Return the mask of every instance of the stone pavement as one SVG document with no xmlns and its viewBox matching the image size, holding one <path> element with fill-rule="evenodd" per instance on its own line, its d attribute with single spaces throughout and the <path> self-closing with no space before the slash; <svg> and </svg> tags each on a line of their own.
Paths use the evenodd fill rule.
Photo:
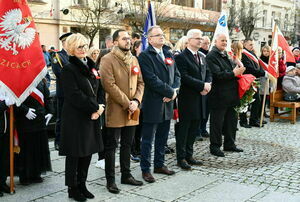
<svg viewBox="0 0 300 202">
<path fill-rule="evenodd" d="M 94 166 L 98 155 L 94 155 L 89 171 L 88 182 L 88 187 L 91 192 L 95 194 L 96 198 L 88 201 L 183 201 L 195 202 L 202 201 L 208 202 L 231 201 L 239 201 L 252 202 L 259 201 L 263 202 L 284 201 L 300 201 L 300 121 L 293 125 L 286 121 L 279 121 L 275 123 L 268 123 L 262 128 L 250 128 L 252 129 L 239 128 L 237 135 L 237 145 L 245 150 L 243 153 L 237 153 L 225 152 L 226 158 L 215 157 L 210 154 L 208 149 L 209 141 L 207 138 L 202 142 L 196 142 L 195 147 L 195 157 L 205 163 L 200 167 L 194 167 L 192 171 L 183 171 L 176 166 L 175 154 L 170 154 L 166 155 L 166 164 L 177 172 L 174 176 L 168 176 L 153 174 L 157 181 L 151 184 L 146 183 L 140 187 L 136 187 L 120 184 L 120 175 L 119 168 L 117 168 L 117 184 L 121 190 L 120 194 L 116 195 L 109 193 L 105 187 L 106 182 L 104 175 L 104 171 Z M 67 198 L 66 188 L 64 185 L 64 157 L 60 157 L 54 149 L 52 140 L 50 143 L 53 172 L 47 173 L 44 177 L 44 183 L 27 186 L 20 185 L 16 176 L 16 194 L 12 195 L 6 195 L 0 199 L 1 202 L 46 201 L 57 202 L 72 201 Z M 132 173 L 137 179 L 142 180 L 139 164 L 131 162 Z M 173 134 L 169 140 L 169 145 L 174 148 L 175 142 Z"/>
</svg>

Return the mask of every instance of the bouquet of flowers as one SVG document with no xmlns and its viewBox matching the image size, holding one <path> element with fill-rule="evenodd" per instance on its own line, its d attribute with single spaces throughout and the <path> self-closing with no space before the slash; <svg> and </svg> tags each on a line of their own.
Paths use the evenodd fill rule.
<svg viewBox="0 0 300 202">
<path fill-rule="evenodd" d="M 245 75 L 240 75 L 238 76 L 239 80 L 238 79 L 239 89 L 239 94 L 240 102 L 239 106 L 235 107 L 235 111 L 238 113 L 243 113 L 247 112 L 249 104 L 255 101 L 255 100 L 253 97 L 256 92 L 257 92 L 257 88 L 259 87 L 259 82 L 254 80 L 256 79 L 256 77 L 250 74 L 243 74 Z"/>
</svg>

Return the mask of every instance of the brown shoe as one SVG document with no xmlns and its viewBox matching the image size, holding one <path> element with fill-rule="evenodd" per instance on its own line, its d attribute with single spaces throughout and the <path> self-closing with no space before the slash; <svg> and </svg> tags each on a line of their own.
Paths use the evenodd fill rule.
<svg viewBox="0 0 300 202">
<path fill-rule="evenodd" d="M 175 172 L 171 170 L 170 170 L 165 166 L 161 167 L 163 168 L 154 168 L 154 173 L 158 173 L 162 174 L 171 175 L 175 174 Z"/>
<path fill-rule="evenodd" d="M 142 176 L 145 181 L 149 183 L 151 183 L 155 182 L 155 178 L 150 174 L 152 173 L 142 173 Z"/>
</svg>

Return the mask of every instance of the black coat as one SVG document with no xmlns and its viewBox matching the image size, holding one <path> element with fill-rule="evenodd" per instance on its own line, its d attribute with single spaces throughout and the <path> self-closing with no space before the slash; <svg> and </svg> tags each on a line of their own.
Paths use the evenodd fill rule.
<svg viewBox="0 0 300 202">
<path fill-rule="evenodd" d="M 138 58 L 141 69 L 142 74 L 145 85 L 144 94 L 142 103 L 143 117 L 143 122 L 154 123 L 159 123 L 166 120 L 171 120 L 173 116 L 173 101 L 166 103 L 162 102 L 164 97 L 172 98 L 174 93 L 174 89 L 179 88 L 180 84 L 180 74 L 174 62 L 170 65 L 166 65 L 165 63 L 153 47 L 150 44 L 147 49 L 140 54 Z M 174 61 L 173 56 L 168 47 L 164 46 L 163 51 L 165 58 L 170 58 Z"/>
<path fill-rule="evenodd" d="M 6 106 L 5 101 L 0 101 L 0 137 L 4 134 L 10 133 L 9 132 L 9 117 L 8 112 L 9 108 Z"/>
<path fill-rule="evenodd" d="M 233 62 L 229 59 L 227 54 L 222 53 L 215 47 L 213 47 L 206 57 L 207 64 L 212 75 L 212 89 L 208 95 L 208 99 L 209 107 L 214 109 L 218 108 L 222 108 L 233 107 L 239 105 L 238 86 L 237 78 L 233 72 L 234 66 Z"/>
<path fill-rule="evenodd" d="M 61 134 L 59 155 L 63 155 L 77 157 L 84 157 L 100 151 L 101 150 L 102 140 L 100 134 L 100 118 L 96 120 L 91 120 L 91 115 L 98 110 L 100 101 L 98 96 L 102 89 L 99 80 L 95 78 L 92 72 L 92 68 L 95 68 L 95 64 L 91 59 L 87 58 L 88 60 L 87 66 L 79 59 L 74 56 L 70 56 L 69 61 L 71 62 L 63 68 L 61 76 L 64 93 L 64 103 L 62 111 L 62 117 Z"/>
<path fill-rule="evenodd" d="M 36 88 L 43 94 L 44 98 L 44 106 L 32 96 L 28 96 L 24 102 L 18 107 L 15 107 L 15 115 L 16 125 L 18 132 L 23 133 L 34 132 L 41 131 L 46 129 L 46 126 L 45 115 L 49 113 L 53 115 L 54 108 L 53 110 L 52 106 L 49 101 L 49 90 L 45 82 L 41 81 L 37 86 Z M 31 120 L 30 120 L 26 118 L 26 114 L 28 113 L 29 108 L 32 108 L 36 110 L 34 113 L 37 115 L 35 119 Z"/>
<path fill-rule="evenodd" d="M 176 64 L 179 70 L 181 77 L 181 84 L 178 99 L 179 120 L 199 120 L 203 118 L 207 118 L 206 115 L 207 106 L 206 105 L 205 97 L 199 93 L 204 90 L 204 86 L 205 82 L 211 82 L 211 76 L 208 70 L 205 58 L 202 54 L 198 53 L 201 62 L 200 66 L 196 61 L 195 58 L 191 52 L 186 48 L 182 53 L 175 57 Z"/>
<path fill-rule="evenodd" d="M 244 73 L 245 74 L 251 74 L 257 78 L 263 77 L 265 75 L 265 71 L 255 62 L 246 55 L 243 52 L 241 61 L 246 69 Z M 258 59 L 254 52 L 252 52 L 246 49 L 249 52 Z"/>
</svg>

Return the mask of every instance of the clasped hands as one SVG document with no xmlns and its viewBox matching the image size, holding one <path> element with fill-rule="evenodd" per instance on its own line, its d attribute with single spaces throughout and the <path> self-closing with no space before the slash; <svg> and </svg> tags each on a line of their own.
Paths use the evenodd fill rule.
<svg viewBox="0 0 300 202">
<path fill-rule="evenodd" d="M 97 112 L 95 112 L 91 115 L 91 119 L 93 120 L 97 120 L 101 115 L 103 112 L 105 108 L 105 105 L 103 104 L 99 104 L 99 107 Z"/>
<path fill-rule="evenodd" d="M 134 113 L 137 109 L 139 104 L 138 101 L 134 100 L 133 100 L 129 102 L 129 111 L 130 113 Z"/>
<path fill-rule="evenodd" d="M 176 90 L 175 89 L 172 97 L 172 98 L 165 97 L 163 98 L 163 102 L 169 102 L 175 99 L 177 96 Z"/>
<path fill-rule="evenodd" d="M 203 91 L 200 92 L 201 95 L 206 95 L 210 92 L 211 88 L 211 83 L 206 82 L 204 85 L 204 87 Z"/>
</svg>

